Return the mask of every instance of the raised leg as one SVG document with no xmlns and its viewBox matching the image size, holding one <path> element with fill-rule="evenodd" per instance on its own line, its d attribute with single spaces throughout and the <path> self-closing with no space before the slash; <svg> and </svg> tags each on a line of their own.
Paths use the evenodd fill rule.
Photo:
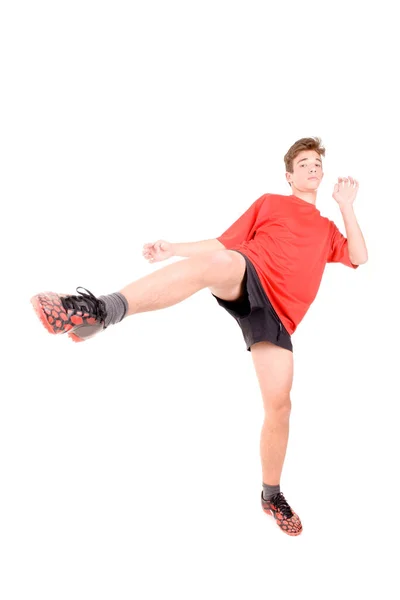
<svg viewBox="0 0 400 600">
<path fill-rule="evenodd" d="M 127 315 L 166 308 L 182 301 L 205 287 L 216 286 L 222 286 L 228 289 L 239 288 L 245 272 L 245 261 L 242 255 L 236 252 L 228 250 L 216 250 L 218 251 L 205 252 L 169 265 L 132 283 L 120 290 L 128 302 L 129 307 Z"/>
</svg>

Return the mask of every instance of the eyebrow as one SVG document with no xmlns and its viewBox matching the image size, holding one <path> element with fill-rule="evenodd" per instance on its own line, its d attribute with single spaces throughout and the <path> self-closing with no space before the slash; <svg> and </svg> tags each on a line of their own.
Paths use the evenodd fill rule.
<svg viewBox="0 0 400 600">
<path fill-rule="evenodd" d="M 302 162 L 309 159 L 306 158 L 302 159 L 296 163 L 299 164 L 301 162 Z M 317 160 L 322 163 L 321 159 L 317 158 L 314 160 Z"/>
</svg>

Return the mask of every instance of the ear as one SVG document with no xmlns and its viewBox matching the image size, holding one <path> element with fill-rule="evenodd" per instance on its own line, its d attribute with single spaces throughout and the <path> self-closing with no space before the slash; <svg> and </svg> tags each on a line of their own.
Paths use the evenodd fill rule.
<svg viewBox="0 0 400 600">
<path fill-rule="evenodd" d="M 291 173 L 287 172 L 286 173 L 286 179 L 288 183 L 289 181 L 289 185 L 291 185 L 292 175 Z"/>
</svg>

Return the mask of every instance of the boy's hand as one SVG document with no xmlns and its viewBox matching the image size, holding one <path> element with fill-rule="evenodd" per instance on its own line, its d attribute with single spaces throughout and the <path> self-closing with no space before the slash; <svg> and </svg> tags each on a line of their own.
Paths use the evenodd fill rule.
<svg viewBox="0 0 400 600">
<path fill-rule="evenodd" d="M 338 203 L 340 207 L 348 205 L 352 205 L 356 197 L 358 191 L 359 185 L 358 181 L 349 176 L 348 178 L 338 177 L 338 183 L 335 184 L 334 189 L 332 196 Z"/>
<path fill-rule="evenodd" d="M 145 259 L 146 259 L 151 263 L 162 261 L 168 259 L 174 255 L 173 250 L 173 244 L 170 243 L 164 240 L 159 240 L 154 243 L 148 243 L 144 244 L 142 253 Z"/>
</svg>

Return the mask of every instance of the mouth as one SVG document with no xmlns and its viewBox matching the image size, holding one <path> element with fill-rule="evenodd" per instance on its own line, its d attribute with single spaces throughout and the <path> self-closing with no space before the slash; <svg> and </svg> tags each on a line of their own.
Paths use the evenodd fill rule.
<svg viewBox="0 0 400 600">
<path fill-rule="evenodd" d="M 308 180 L 318 180 L 318 178 L 316 177 L 309 177 Z"/>
</svg>

